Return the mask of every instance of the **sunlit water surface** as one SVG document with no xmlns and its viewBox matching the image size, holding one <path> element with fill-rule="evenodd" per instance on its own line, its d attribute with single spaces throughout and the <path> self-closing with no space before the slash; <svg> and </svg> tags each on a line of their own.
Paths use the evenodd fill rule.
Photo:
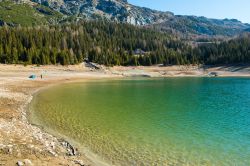
<svg viewBox="0 0 250 166">
<path fill-rule="evenodd" d="M 246 78 L 170 78 L 166 79 L 149 79 L 101 81 L 80 83 L 65 84 L 53 87 L 43 91 L 36 95 L 31 105 L 31 118 L 33 122 L 49 130 L 53 130 L 77 142 L 99 156 L 103 160 L 116 165 L 190 165 L 246 166 L 250 164 L 250 79 Z"/>
</svg>

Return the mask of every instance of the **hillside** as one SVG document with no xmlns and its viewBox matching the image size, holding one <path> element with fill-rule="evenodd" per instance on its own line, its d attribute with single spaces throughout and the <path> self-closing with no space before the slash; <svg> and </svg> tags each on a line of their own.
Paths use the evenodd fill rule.
<svg viewBox="0 0 250 166">
<path fill-rule="evenodd" d="M 203 17 L 174 15 L 172 12 L 162 12 L 129 4 L 126 0 L 32 0 L 34 1 L 25 0 L 25 2 L 21 1 L 17 3 L 5 1 L 1 2 L 0 19 L 1 20 L 10 24 L 30 25 L 35 25 L 47 23 L 47 24 L 56 23 L 73 22 L 81 20 L 105 20 L 126 23 L 139 26 L 145 26 L 168 32 L 172 32 L 184 35 L 194 34 L 195 35 L 220 36 L 233 36 L 245 31 L 245 30 L 250 28 L 250 24 L 246 24 L 234 19 L 225 19 L 221 20 L 215 19 L 210 19 Z"/>
<path fill-rule="evenodd" d="M 39 25 L 50 24 L 54 24 L 58 22 L 63 16 L 61 13 L 50 9 L 50 8 L 34 3 L 16 3 L 12 1 L 4 1 L 0 2 L 0 25 L 4 25 L 6 24 L 10 26 L 15 26 L 19 25 L 26 26 Z"/>
</svg>

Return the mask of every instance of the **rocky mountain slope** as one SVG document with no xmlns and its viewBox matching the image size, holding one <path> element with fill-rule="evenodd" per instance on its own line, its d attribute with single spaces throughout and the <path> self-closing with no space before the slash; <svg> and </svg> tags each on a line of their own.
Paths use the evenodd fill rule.
<svg viewBox="0 0 250 166">
<path fill-rule="evenodd" d="M 135 25 L 146 25 L 156 23 L 161 23 L 168 18 L 173 16 L 173 14 L 169 12 L 161 12 L 145 8 L 138 7 L 130 4 L 125 0 L 33 0 L 33 2 L 47 6 L 53 9 L 66 15 L 74 16 L 80 19 L 83 18 L 91 19 L 95 19 L 100 18 L 113 21 L 124 22 L 129 23 Z"/>
<path fill-rule="evenodd" d="M 183 34 L 207 35 L 210 36 L 218 35 L 227 36 L 232 36 L 242 32 L 250 28 L 250 24 L 245 24 L 237 20 L 233 19 L 226 19 L 222 20 L 214 19 L 210 19 L 203 17 L 174 15 L 173 13 L 169 12 L 162 12 L 146 8 L 135 6 L 127 2 L 127 0 L 32 0 L 32 2 L 29 0 L 21 0 L 21 4 L 19 1 L 19 5 L 22 5 L 22 3 L 31 4 L 35 9 L 37 5 L 41 5 L 61 14 L 64 15 L 64 20 L 62 19 L 58 21 L 58 19 L 54 19 L 54 21 L 62 22 L 65 20 L 69 21 L 76 21 L 82 19 L 102 19 L 110 21 L 115 21 L 120 22 L 127 23 L 139 26 L 146 26 L 153 27 L 159 30 L 164 31 L 172 31 Z M 48 15 L 48 13 L 37 10 L 44 15 Z M 0 20 L 4 19 L 0 16 Z M 50 16 L 54 16 L 51 13 Z"/>
<path fill-rule="evenodd" d="M 250 26 L 249 24 L 245 24 L 235 19 L 225 19 L 221 20 L 215 19 L 209 19 L 205 17 L 187 16 L 181 16 L 179 15 L 158 24 L 157 23 L 153 25 L 156 29 L 163 31 L 174 31 L 183 34 L 191 34 L 213 36 L 219 36 L 217 35 L 228 36 L 233 36 L 240 33 L 248 30 Z"/>
</svg>

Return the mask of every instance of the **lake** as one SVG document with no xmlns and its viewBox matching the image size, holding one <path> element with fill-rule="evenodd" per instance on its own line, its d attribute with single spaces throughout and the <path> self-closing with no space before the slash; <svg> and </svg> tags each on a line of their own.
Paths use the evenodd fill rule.
<svg viewBox="0 0 250 166">
<path fill-rule="evenodd" d="M 63 84 L 49 88 L 38 93 L 34 98 L 30 106 L 31 112 L 31 121 L 36 124 L 42 126 L 48 131 L 55 131 L 77 143 L 86 150 L 97 155 L 99 159 L 111 164 L 118 165 L 194 165 L 243 166 L 250 165 L 250 78 L 163 78 L 161 79 L 108 80 Z"/>
</svg>

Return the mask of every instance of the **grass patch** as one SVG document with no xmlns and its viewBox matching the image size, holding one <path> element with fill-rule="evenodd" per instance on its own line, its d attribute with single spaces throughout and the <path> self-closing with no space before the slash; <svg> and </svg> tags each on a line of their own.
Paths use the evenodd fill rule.
<svg viewBox="0 0 250 166">
<path fill-rule="evenodd" d="M 55 23 L 59 21 L 63 16 L 61 13 L 54 11 L 47 7 L 39 5 L 33 6 L 32 6 L 28 4 L 19 4 L 14 2 L 8 1 L 4 1 L 0 2 L 0 20 L 5 22 L 8 24 L 27 26 L 41 25 Z"/>
</svg>

